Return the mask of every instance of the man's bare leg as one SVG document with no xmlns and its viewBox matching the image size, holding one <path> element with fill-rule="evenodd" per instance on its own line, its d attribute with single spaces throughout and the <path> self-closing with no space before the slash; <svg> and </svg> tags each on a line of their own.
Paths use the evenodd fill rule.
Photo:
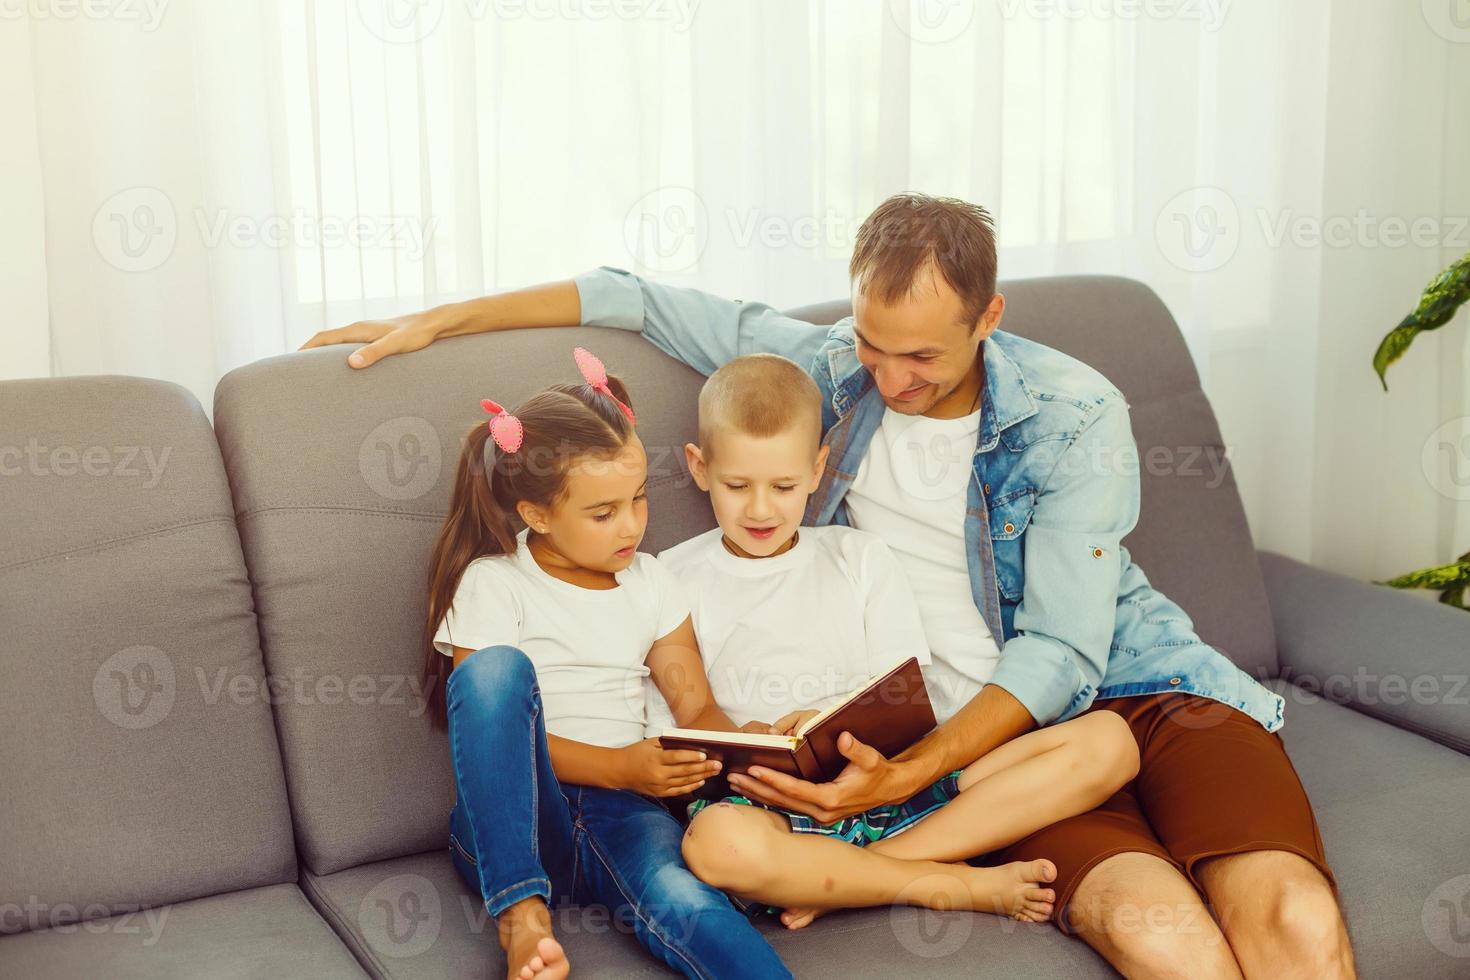
<svg viewBox="0 0 1470 980">
<path fill-rule="evenodd" d="M 1199 863 L 1197 873 L 1246 978 L 1266 977 L 1341 978 L 1355 976 L 1354 960 L 1346 926 L 1330 885 L 1313 863 L 1291 852 L 1267 850 L 1220 856 Z"/>
<path fill-rule="evenodd" d="M 1151 854 L 1126 852 L 1107 858 L 1091 869 L 1078 885 L 1067 908 L 1059 912 L 1064 923 L 1127 978 L 1225 978 L 1229 980 L 1243 976 L 1229 943 L 1192 884 L 1173 866 Z"/>
<path fill-rule="evenodd" d="M 682 848 L 686 863 L 701 880 L 745 898 L 774 906 L 811 905 L 854 907 L 907 904 L 939 909 L 969 909 L 1042 922 L 1051 915 L 1054 892 L 1044 885 L 1055 877 L 1055 869 L 1048 860 L 1017 862 L 994 868 L 896 859 L 825 836 L 792 833 L 785 815 L 757 807 L 719 802 L 698 813 L 687 829 Z"/>
</svg>

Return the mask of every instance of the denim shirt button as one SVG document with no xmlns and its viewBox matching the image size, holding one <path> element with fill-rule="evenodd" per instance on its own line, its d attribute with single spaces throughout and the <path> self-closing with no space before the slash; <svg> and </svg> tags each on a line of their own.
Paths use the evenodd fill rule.
<svg viewBox="0 0 1470 980">
<path fill-rule="evenodd" d="M 1004 532 L 1008 534 L 1014 532 L 1014 524 L 1008 521 L 1004 526 Z"/>
<path fill-rule="evenodd" d="M 1176 676 L 1169 679 L 1169 684 L 1177 686 L 1181 683 L 1181 678 Z"/>
<path fill-rule="evenodd" d="M 983 486 L 983 490 L 986 495 L 989 495 L 991 487 L 989 483 L 985 483 Z"/>
</svg>

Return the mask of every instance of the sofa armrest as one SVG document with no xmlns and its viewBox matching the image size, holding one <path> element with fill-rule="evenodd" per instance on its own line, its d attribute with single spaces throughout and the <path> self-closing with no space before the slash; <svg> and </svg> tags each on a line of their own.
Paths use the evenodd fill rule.
<svg viewBox="0 0 1470 980">
<path fill-rule="evenodd" d="M 1332 700 L 1470 754 L 1470 614 L 1411 595 L 1325 571 L 1264 550 L 1258 553 L 1272 610 L 1283 678 Z"/>
</svg>

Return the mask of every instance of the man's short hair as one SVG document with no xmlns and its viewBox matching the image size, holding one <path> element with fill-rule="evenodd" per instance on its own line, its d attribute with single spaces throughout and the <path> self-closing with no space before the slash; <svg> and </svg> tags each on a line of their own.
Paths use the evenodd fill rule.
<svg viewBox="0 0 1470 980">
<path fill-rule="evenodd" d="M 859 228 L 848 272 L 857 293 L 890 304 L 910 294 L 921 273 L 928 268 L 949 284 L 964 302 L 963 319 L 972 329 L 995 295 L 997 276 L 996 242 L 991 216 L 983 207 L 956 199 L 909 193 L 889 197 L 867 217 Z"/>
<path fill-rule="evenodd" d="M 700 447 L 707 461 L 712 457 L 717 437 L 722 433 L 735 432 L 758 438 L 773 437 L 800 425 L 810 432 L 814 454 L 821 441 L 821 393 L 815 381 L 793 361 L 777 354 L 757 353 L 735 358 L 718 369 L 708 378 L 700 393 L 698 408 Z"/>
</svg>

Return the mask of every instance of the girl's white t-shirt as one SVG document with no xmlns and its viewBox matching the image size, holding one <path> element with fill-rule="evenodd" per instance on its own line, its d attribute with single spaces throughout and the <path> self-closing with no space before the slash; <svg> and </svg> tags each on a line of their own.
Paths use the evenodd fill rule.
<svg viewBox="0 0 1470 980">
<path fill-rule="evenodd" d="M 714 698 L 737 725 L 756 720 L 771 723 L 791 711 L 828 706 L 871 678 L 914 655 L 928 669 L 930 655 L 918 609 L 896 559 L 881 539 L 846 526 L 800 527 L 796 544 L 782 555 L 758 559 L 739 558 L 725 549 L 719 527 L 660 553 L 659 558 L 680 581 L 691 601 L 697 637 Z M 666 702 L 650 689 L 648 735 L 653 735 L 674 724 Z"/>
<path fill-rule="evenodd" d="M 672 574 L 651 555 L 637 552 L 630 567 L 616 574 L 617 587 L 605 590 L 584 589 L 553 577 L 537 564 L 526 544 L 527 532 L 521 531 L 514 554 L 480 558 L 471 563 L 462 576 L 449 611 L 435 633 L 434 647 L 452 657 L 454 645 L 476 650 L 503 644 L 519 648 L 533 663 L 542 697 L 546 730 L 558 736 L 600 746 L 623 747 L 645 737 L 647 656 L 654 643 L 680 626 L 691 612 L 684 592 Z"/>
</svg>

